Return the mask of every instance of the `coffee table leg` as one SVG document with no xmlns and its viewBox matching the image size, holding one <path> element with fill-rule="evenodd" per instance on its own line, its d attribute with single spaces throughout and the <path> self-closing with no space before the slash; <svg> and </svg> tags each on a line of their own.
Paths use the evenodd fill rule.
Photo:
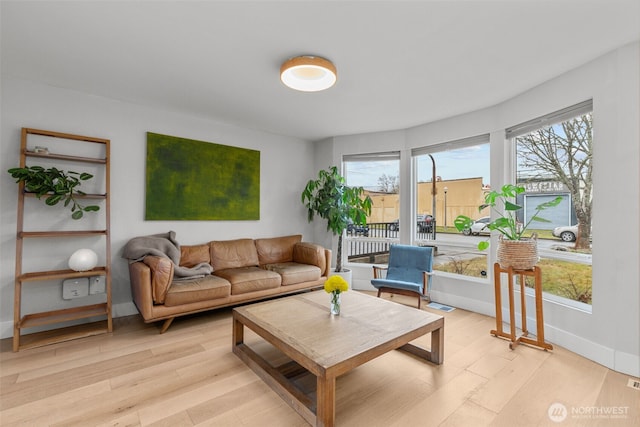
<svg viewBox="0 0 640 427">
<path fill-rule="evenodd" d="M 431 362 L 437 364 L 442 364 L 444 360 L 444 324 L 442 327 L 431 332 Z"/>
<path fill-rule="evenodd" d="M 319 376 L 317 379 L 317 391 L 316 426 L 321 427 L 330 427 L 335 425 L 335 389 L 336 381 L 335 377 L 323 377 Z"/>
<path fill-rule="evenodd" d="M 243 343 L 244 337 L 244 325 L 234 317 L 233 318 L 232 332 L 233 344 L 232 342 L 233 347 L 231 348 L 234 348 Z"/>
</svg>

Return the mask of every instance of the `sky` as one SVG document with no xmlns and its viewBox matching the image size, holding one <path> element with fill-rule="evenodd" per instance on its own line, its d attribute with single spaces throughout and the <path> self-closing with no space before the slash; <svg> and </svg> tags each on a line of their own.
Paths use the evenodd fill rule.
<svg viewBox="0 0 640 427">
<path fill-rule="evenodd" d="M 483 178 L 483 184 L 490 184 L 489 143 L 474 146 L 439 152 L 431 153 L 435 160 L 436 166 L 436 175 L 446 180 L 481 177 Z M 371 161 L 369 162 L 359 162 L 355 164 L 348 163 L 346 171 L 347 183 L 352 186 L 361 186 L 371 190 L 379 190 L 378 178 L 384 174 L 391 176 L 399 176 L 399 161 Z M 424 182 L 431 181 L 432 175 L 432 165 L 431 158 L 427 155 L 422 155 L 417 158 L 418 182 Z"/>
</svg>

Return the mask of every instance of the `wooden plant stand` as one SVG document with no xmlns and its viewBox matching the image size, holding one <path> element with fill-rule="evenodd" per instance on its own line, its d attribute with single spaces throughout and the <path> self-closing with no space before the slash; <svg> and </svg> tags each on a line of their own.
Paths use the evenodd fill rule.
<svg viewBox="0 0 640 427">
<path fill-rule="evenodd" d="M 510 342 L 509 346 L 512 350 L 520 343 L 526 344 L 546 350 L 552 350 L 553 346 L 545 342 L 544 337 L 544 326 L 542 300 L 542 292 L 541 269 L 537 266 L 530 270 L 518 270 L 511 267 L 507 269 L 501 268 L 499 264 L 495 262 L 494 267 L 495 301 L 496 311 L 496 329 L 489 332 L 494 336 L 508 339 Z M 526 315 L 525 292 L 525 276 L 534 277 L 535 282 L 534 286 L 535 294 L 536 318 L 537 331 L 535 340 L 528 337 Z M 508 277 L 509 313 L 510 332 L 508 333 L 503 330 L 502 308 L 501 295 L 501 273 L 507 273 Z M 514 276 L 518 276 L 520 285 L 520 299 L 522 322 L 522 336 L 516 337 L 514 291 L 514 287 L 513 280 Z"/>
</svg>

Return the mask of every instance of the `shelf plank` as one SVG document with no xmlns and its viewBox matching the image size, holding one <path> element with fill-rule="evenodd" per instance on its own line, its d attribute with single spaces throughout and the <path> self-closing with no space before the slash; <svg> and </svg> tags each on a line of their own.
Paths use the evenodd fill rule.
<svg viewBox="0 0 640 427">
<path fill-rule="evenodd" d="M 19 327 L 20 329 L 59 323 L 69 321 L 107 315 L 107 303 L 101 303 L 99 304 L 89 305 L 51 311 L 28 314 L 22 317 Z"/>
<path fill-rule="evenodd" d="M 71 230 L 69 231 L 23 231 L 18 233 L 18 238 L 34 238 L 57 237 L 77 237 L 86 236 L 103 235 L 107 235 L 107 230 Z"/>
<path fill-rule="evenodd" d="M 74 194 L 74 198 L 79 199 L 105 199 L 107 198 L 107 194 L 103 193 L 104 194 Z M 36 193 L 25 191 L 24 192 L 24 196 L 27 197 L 37 197 Z M 47 193 L 43 195 L 40 197 L 44 197 L 54 194 L 52 193 Z"/>
<path fill-rule="evenodd" d="M 87 271 L 82 271 L 80 272 L 68 269 L 62 270 L 55 270 L 24 273 L 18 277 L 18 281 L 22 282 L 41 281 L 68 278 L 90 277 L 97 276 L 102 276 L 106 275 L 106 267 L 100 266 Z"/>
<path fill-rule="evenodd" d="M 63 154 L 49 153 L 38 153 L 30 151 L 25 150 L 25 157 L 42 158 L 47 158 L 51 159 L 71 161 L 87 163 L 106 164 L 107 160 L 106 158 L 97 158 L 77 156 L 67 155 Z"/>
<path fill-rule="evenodd" d="M 87 142 L 104 144 L 108 145 L 110 141 L 108 139 L 85 136 L 53 131 L 44 130 L 31 128 L 23 128 L 23 132 L 26 134 L 38 135 L 64 139 L 82 141 Z"/>
<path fill-rule="evenodd" d="M 22 335 L 19 350 L 44 346 L 56 343 L 102 334 L 109 333 L 107 320 L 95 322 L 49 330 L 30 334 Z"/>
</svg>

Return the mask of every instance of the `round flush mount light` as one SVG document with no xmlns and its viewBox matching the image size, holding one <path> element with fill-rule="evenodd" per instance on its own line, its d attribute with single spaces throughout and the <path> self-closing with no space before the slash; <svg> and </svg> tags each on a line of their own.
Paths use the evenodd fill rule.
<svg viewBox="0 0 640 427">
<path fill-rule="evenodd" d="M 329 88 L 334 85 L 337 79 L 337 73 L 335 65 L 327 59 L 315 56 L 298 56 L 285 61 L 282 65 L 280 70 L 281 80 L 286 86 L 299 91 L 312 92 L 321 91 Z"/>
</svg>

